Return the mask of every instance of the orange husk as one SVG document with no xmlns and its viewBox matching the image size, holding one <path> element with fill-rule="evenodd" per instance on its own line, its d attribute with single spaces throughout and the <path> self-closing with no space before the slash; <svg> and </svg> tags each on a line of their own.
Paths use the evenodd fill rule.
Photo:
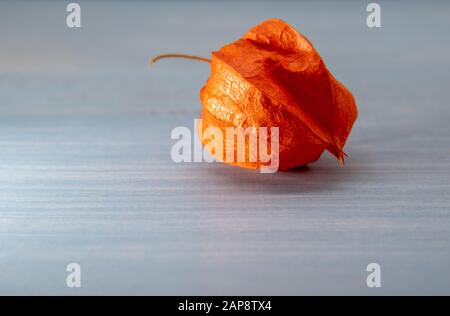
<svg viewBox="0 0 450 316">
<path fill-rule="evenodd" d="M 286 170 L 316 161 L 326 149 L 343 163 L 345 154 L 343 149 L 358 113 L 356 104 L 351 92 L 330 73 L 321 57 L 308 40 L 287 23 L 278 19 L 270 19 L 251 29 L 240 39 L 223 47 L 218 51 L 212 53 L 211 66 L 211 75 L 201 90 L 200 97 L 203 105 L 201 127 L 203 132 L 210 126 L 218 127 L 225 134 L 226 128 L 231 126 L 244 128 L 251 127 L 279 127 L 279 170 Z M 267 164 L 260 161 L 250 162 L 225 161 L 225 156 L 212 153 L 217 159 L 236 166 L 247 168 L 260 168 Z M 246 143 L 246 153 L 258 149 Z M 225 152 L 228 145 L 224 137 L 223 143 Z M 209 141 L 203 138 L 202 141 L 206 146 Z M 237 150 L 235 141 L 234 148 L 236 158 Z"/>
</svg>

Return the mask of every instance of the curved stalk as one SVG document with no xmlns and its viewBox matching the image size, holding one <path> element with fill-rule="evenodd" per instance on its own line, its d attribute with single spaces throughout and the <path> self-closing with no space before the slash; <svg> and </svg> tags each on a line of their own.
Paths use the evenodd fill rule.
<svg viewBox="0 0 450 316">
<path fill-rule="evenodd" d="M 167 54 L 162 54 L 152 57 L 149 62 L 150 66 L 153 66 L 158 60 L 166 58 L 183 58 L 195 60 L 199 61 L 206 62 L 210 63 L 211 61 L 210 59 L 198 56 L 185 54 L 174 54 L 171 53 Z"/>
</svg>

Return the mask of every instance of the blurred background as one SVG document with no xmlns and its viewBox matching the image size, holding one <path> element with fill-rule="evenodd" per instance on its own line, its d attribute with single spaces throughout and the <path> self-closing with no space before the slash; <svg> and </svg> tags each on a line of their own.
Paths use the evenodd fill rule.
<svg viewBox="0 0 450 316">
<path fill-rule="evenodd" d="M 380 1 L 382 28 L 367 27 L 366 1 L 77 1 L 81 6 L 81 28 L 66 27 L 67 1 L 0 1 L 0 283 L 0 294 L 75 294 L 228 295 L 376 294 L 450 294 L 450 124 L 450 3 L 445 1 Z M 354 93 L 361 114 L 345 147 L 349 157 L 344 168 L 327 153 L 315 164 L 291 172 L 261 174 L 213 163 L 173 163 L 170 156 L 170 132 L 175 126 L 193 127 L 193 120 L 200 115 L 199 91 L 209 75 L 209 65 L 187 60 L 163 60 L 151 69 L 146 62 L 155 54 L 171 52 L 210 56 L 211 52 L 241 37 L 249 28 L 271 17 L 284 19 L 309 38 L 336 77 Z M 366 267 L 372 261 L 382 265 L 382 288 L 371 289 L 366 286 Z M 82 267 L 82 288 L 76 289 L 66 287 L 66 266 L 75 261 Z"/>
</svg>

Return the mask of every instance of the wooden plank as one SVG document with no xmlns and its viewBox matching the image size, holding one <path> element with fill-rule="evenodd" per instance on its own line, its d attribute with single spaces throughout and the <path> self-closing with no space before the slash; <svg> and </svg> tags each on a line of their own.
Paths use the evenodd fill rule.
<svg viewBox="0 0 450 316">
<path fill-rule="evenodd" d="M 365 27 L 365 6 L 352 3 L 241 3 L 239 11 L 227 3 L 83 3 L 84 24 L 82 30 L 69 30 L 63 25 L 65 9 L 54 1 L 41 5 L 8 1 L 0 3 L 0 148 L 0 294 L 177 294 L 182 295 L 369 294 L 450 294 L 450 154 L 449 67 L 448 2 L 426 6 L 397 2 L 393 4 L 383 3 L 383 29 L 375 30 Z M 202 64 L 166 62 L 149 71 L 144 63 L 150 54 L 171 51 L 205 54 L 238 37 L 250 26 L 266 18 L 269 13 L 286 19 L 309 36 L 337 76 L 355 93 L 361 113 L 346 149 L 350 157 L 343 168 L 327 153 L 318 163 L 290 172 L 266 174 L 207 163 L 174 164 L 170 157 L 170 132 L 175 126 L 191 126 L 199 111 L 198 93 L 210 70 Z M 372 261 L 382 264 L 382 288 L 369 290 L 366 285 L 366 265 Z M 66 264 L 77 261 L 82 267 L 82 289 L 66 288 Z M 32 13 L 33 25 L 26 21 Z"/>
</svg>

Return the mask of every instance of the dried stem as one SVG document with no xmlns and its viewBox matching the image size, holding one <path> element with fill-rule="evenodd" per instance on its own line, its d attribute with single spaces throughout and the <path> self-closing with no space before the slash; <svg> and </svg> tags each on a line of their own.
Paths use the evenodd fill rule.
<svg viewBox="0 0 450 316">
<path fill-rule="evenodd" d="M 210 63 L 211 61 L 210 59 L 193 55 L 183 54 L 162 54 L 155 56 L 150 59 L 150 66 L 153 66 L 158 60 L 166 58 L 183 58 L 195 60 L 199 61 L 206 62 Z"/>
</svg>

